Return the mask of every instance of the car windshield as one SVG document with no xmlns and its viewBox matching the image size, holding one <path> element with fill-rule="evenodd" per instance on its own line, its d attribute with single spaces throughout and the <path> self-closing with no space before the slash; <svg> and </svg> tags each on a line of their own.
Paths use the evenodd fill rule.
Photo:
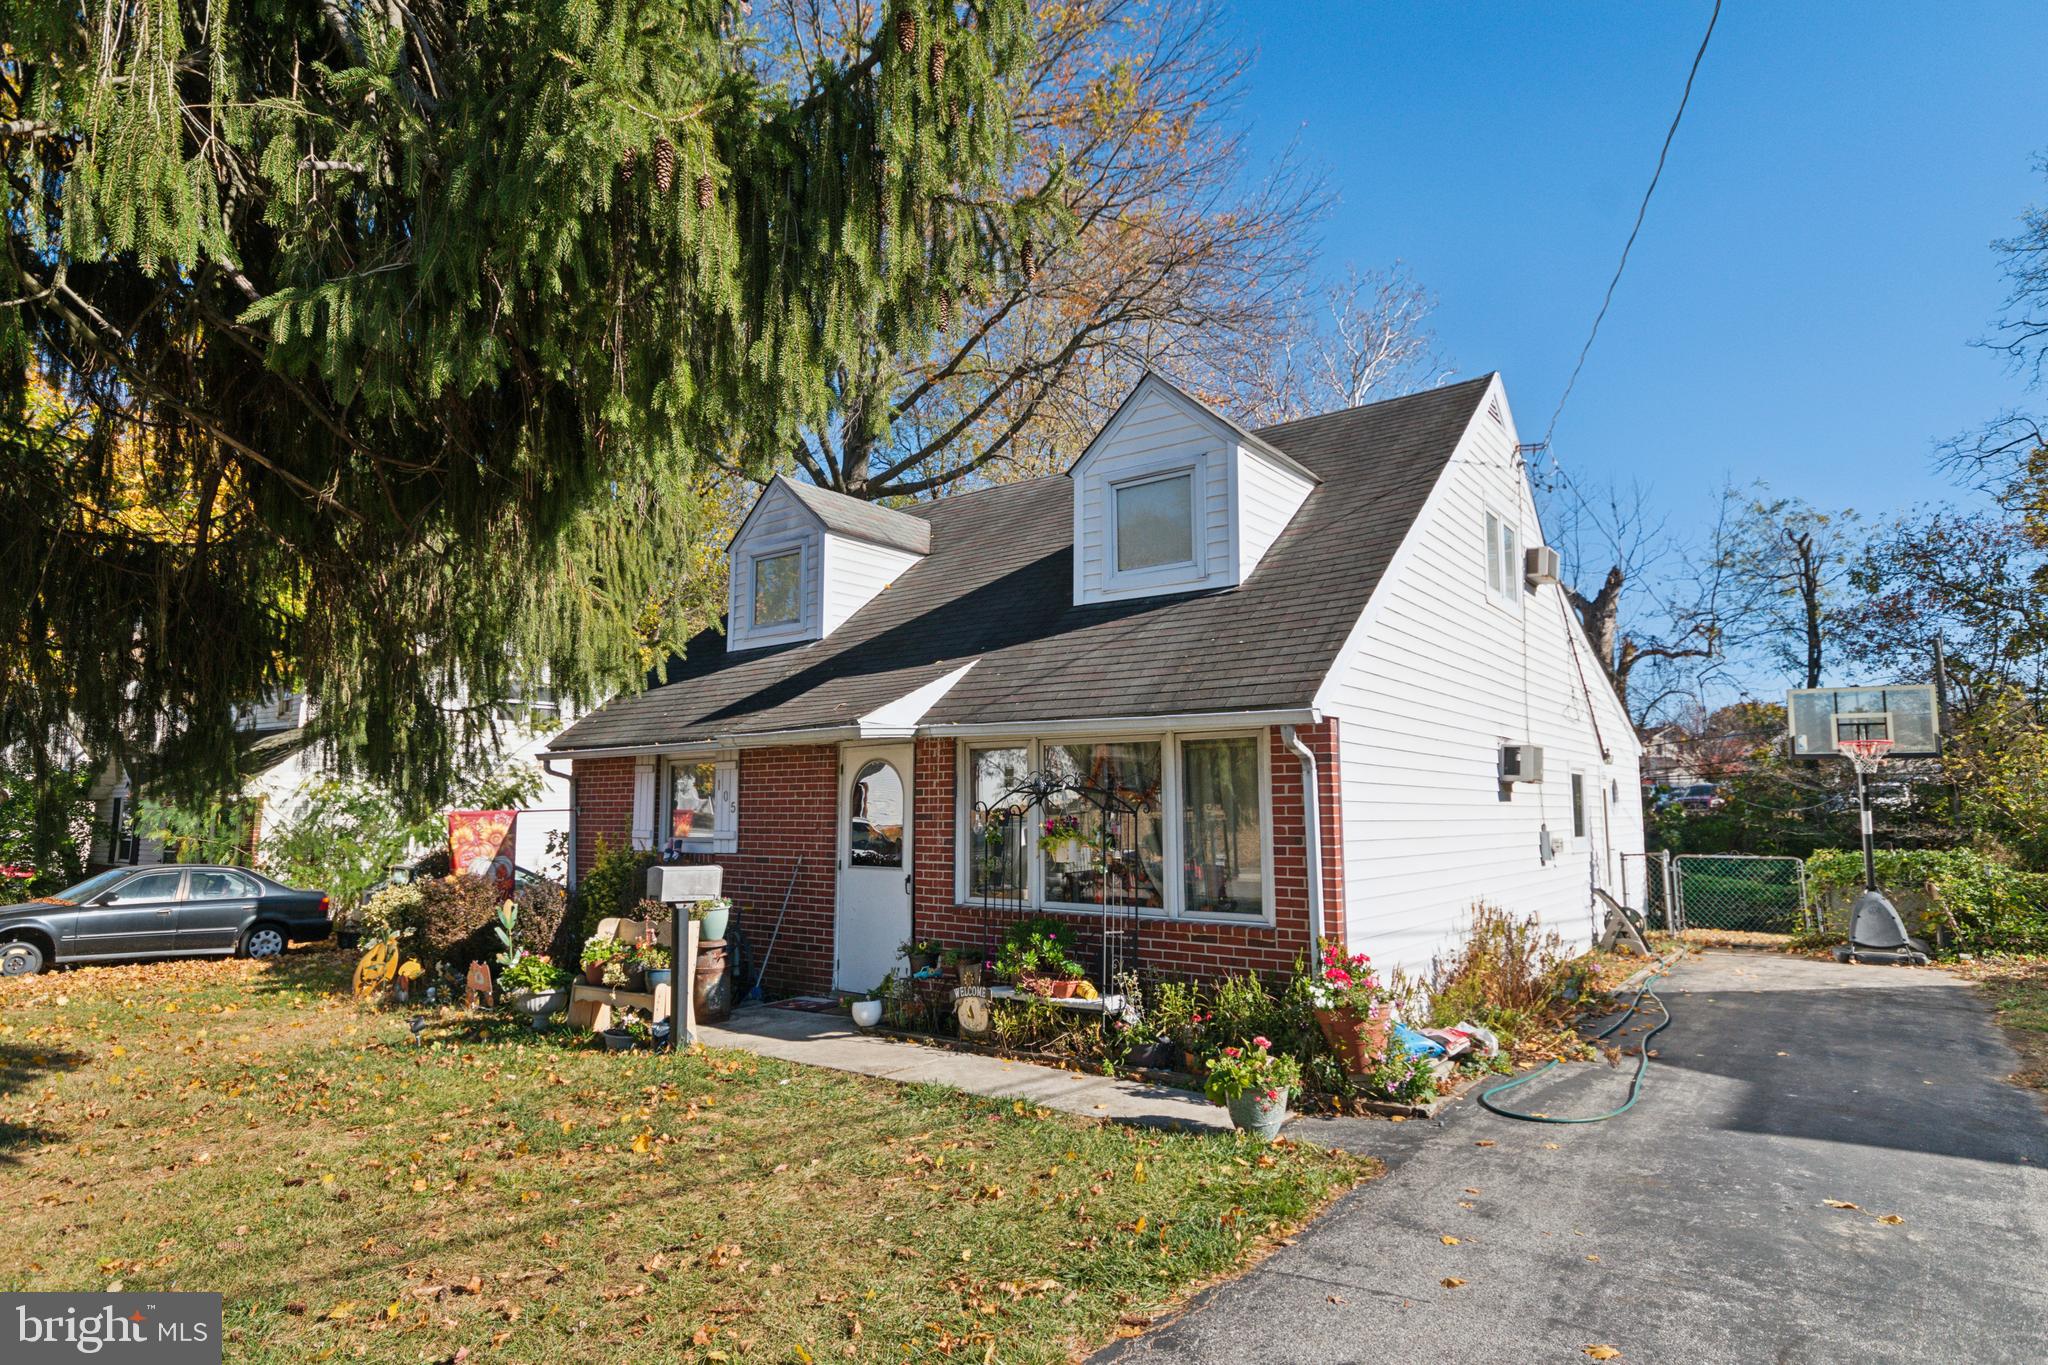
<svg viewBox="0 0 2048 1365">
<path fill-rule="evenodd" d="M 45 898 L 72 903 L 80 903 L 100 893 L 129 872 L 130 868 L 117 868 L 96 875 Z"/>
</svg>

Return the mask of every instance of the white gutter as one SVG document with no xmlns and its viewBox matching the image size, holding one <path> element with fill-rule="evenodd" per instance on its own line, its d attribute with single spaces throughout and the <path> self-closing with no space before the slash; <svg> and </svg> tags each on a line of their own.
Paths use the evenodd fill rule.
<svg viewBox="0 0 2048 1365">
<path fill-rule="evenodd" d="M 1317 975 L 1321 976 L 1321 943 L 1324 937 L 1324 916 L 1323 875 L 1320 822 L 1321 806 L 1318 766 L 1314 754 L 1299 738 L 1294 724 L 1282 725 L 1281 738 L 1300 759 L 1304 797 L 1305 848 L 1308 910 L 1315 941 L 1311 943 L 1310 960 Z"/>
<path fill-rule="evenodd" d="M 1219 729 L 1319 723 L 1322 716 L 1314 707 L 1255 711 L 1179 713 L 1158 715 L 1085 718 L 1067 720 L 942 723 L 917 727 L 919 734 L 938 737 L 977 737 L 1042 736 L 1066 734 L 1105 734 L 1113 732 L 1155 732 L 1164 730 Z"/>
</svg>

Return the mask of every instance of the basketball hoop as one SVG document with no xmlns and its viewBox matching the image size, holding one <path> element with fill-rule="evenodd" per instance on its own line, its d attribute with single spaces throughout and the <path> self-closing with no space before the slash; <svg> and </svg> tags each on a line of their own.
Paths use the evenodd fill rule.
<svg viewBox="0 0 2048 1365">
<path fill-rule="evenodd" d="M 1837 741 L 1837 750 L 1849 759 L 1858 773 L 1867 774 L 1877 770 L 1893 747 L 1894 741 L 1890 738 L 1870 737 L 1866 738 L 1844 738 Z"/>
</svg>

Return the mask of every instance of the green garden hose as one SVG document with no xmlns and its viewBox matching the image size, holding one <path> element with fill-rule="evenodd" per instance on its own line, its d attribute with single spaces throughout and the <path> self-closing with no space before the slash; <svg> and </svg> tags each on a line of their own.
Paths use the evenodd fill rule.
<svg viewBox="0 0 2048 1365">
<path fill-rule="evenodd" d="M 1668 1006 L 1654 992 L 1649 981 L 1645 981 L 1627 1008 L 1616 1021 L 1594 1037 L 1593 1041 L 1598 1042 L 1611 1036 L 1632 1020 L 1645 999 L 1653 1001 L 1664 1015 L 1662 1021 L 1641 1039 L 1636 1067 L 1625 1102 L 1615 1109 L 1590 1117 L 1559 1117 L 1510 1109 L 1493 1102 L 1493 1097 L 1541 1077 L 1561 1065 L 1554 1059 L 1541 1068 L 1488 1089 L 1479 1096 L 1479 1105 L 1491 1112 L 1508 1119 L 1551 1124 L 1587 1124 L 1605 1121 L 1628 1111 L 1639 1098 L 1650 1055 L 1650 1042 L 1673 1022 Z"/>
</svg>

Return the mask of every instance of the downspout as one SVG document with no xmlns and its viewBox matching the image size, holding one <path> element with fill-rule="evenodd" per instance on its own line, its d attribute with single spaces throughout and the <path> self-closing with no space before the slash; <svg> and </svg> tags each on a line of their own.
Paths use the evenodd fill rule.
<svg viewBox="0 0 2048 1365">
<path fill-rule="evenodd" d="M 1314 754 L 1298 736 L 1295 725 L 1281 726 L 1282 741 L 1296 754 L 1300 761 L 1304 796 L 1306 878 L 1308 909 L 1313 936 L 1308 955 L 1315 974 L 1321 976 L 1321 945 L 1324 935 L 1323 869 L 1320 826 L 1321 806 L 1318 765 Z"/>
<path fill-rule="evenodd" d="M 569 787 L 569 817 L 566 853 L 564 887 L 573 891 L 576 884 L 578 870 L 576 863 L 578 819 L 577 789 L 573 769 L 568 773 L 559 773 L 550 765 L 557 760 L 553 754 L 543 753 L 537 756 L 537 762 L 544 772 L 553 777 L 566 781 Z"/>
</svg>

